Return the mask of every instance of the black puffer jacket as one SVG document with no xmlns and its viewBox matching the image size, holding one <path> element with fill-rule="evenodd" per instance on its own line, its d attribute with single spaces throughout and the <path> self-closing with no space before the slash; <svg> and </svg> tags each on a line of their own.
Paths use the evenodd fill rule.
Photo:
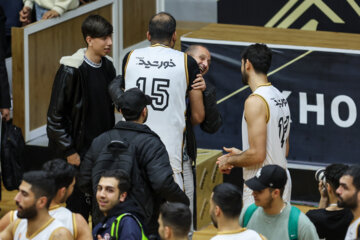
<svg viewBox="0 0 360 240">
<path fill-rule="evenodd" d="M 95 161 L 100 158 L 99 153 L 113 140 L 125 140 L 129 142 L 132 147 L 135 147 L 136 161 L 135 167 L 132 173 L 131 179 L 133 183 L 129 195 L 132 198 L 140 205 L 146 218 L 145 223 L 148 222 L 153 213 L 153 210 L 158 208 L 155 203 L 160 199 L 173 202 L 180 202 L 189 205 L 189 199 L 174 181 L 172 169 L 170 165 L 168 154 L 164 145 L 158 136 L 146 125 L 133 122 L 126 122 L 120 121 L 115 125 L 114 129 L 106 132 L 94 139 L 90 148 L 80 166 L 80 176 L 78 182 L 80 188 L 86 192 L 91 193 L 97 184 L 96 180 L 92 179 L 97 173 L 105 170 L 121 168 L 118 162 L 109 161 L 108 167 L 102 164 L 102 169 L 97 169 Z"/>
<path fill-rule="evenodd" d="M 56 151 L 53 156 L 60 157 L 66 157 L 76 152 L 81 152 L 84 148 L 84 123 L 86 114 L 87 106 L 86 84 L 87 74 L 89 66 L 86 64 L 82 64 L 84 60 L 85 49 L 80 49 L 72 56 L 63 57 L 60 61 L 61 66 L 57 72 L 54 81 L 52 91 L 51 98 L 47 115 L 47 133 L 49 140 L 49 147 L 54 151 Z M 111 61 L 105 57 L 103 57 L 102 62 L 105 66 L 108 75 L 109 83 L 115 77 L 116 73 Z"/>
</svg>

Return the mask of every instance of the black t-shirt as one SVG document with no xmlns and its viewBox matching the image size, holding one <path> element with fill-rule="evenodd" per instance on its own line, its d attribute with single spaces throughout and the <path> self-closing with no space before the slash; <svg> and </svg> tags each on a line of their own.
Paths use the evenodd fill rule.
<svg viewBox="0 0 360 240">
<path fill-rule="evenodd" d="M 316 228 L 318 234 L 320 238 L 324 238 L 327 240 L 337 240 L 344 239 L 348 228 L 353 218 L 353 215 L 350 210 L 346 209 L 335 211 L 329 211 L 325 209 L 314 209 L 316 210 L 311 210 L 306 213 L 307 217 L 312 221 Z"/>
<path fill-rule="evenodd" d="M 86 81 L 87 101 L 85 122 L 84 135 L 84 140 L 85 146 L 90 146 L 93 139 L 102 133 L 112 128 L 114 124 L 114 106 L 112 105 L 112 101 L 108 93 L 108 85 L 112 79 L 108 79 L 109 74 L 105 72 L 107 71 L 103 63 L 102 66 L 98 68 L 89 65 L 87 69 L 89 69 Z M 89 64 L 84 61 L 83 65 L 84 64 Z"/>
</svg>

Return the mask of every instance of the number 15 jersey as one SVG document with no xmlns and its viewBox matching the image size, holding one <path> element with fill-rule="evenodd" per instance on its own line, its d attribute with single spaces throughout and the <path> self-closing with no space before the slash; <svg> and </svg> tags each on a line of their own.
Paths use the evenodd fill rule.
<svg viewBox="0 0 360 240">
<path fill-rule="evenodd" d="M 125 67 L 123 63 L 123 74 L 125 81 L 125 90 L 137 87 L 152 98 L 152 104 L 148 108 L 148 118 L 145 124 L 149 126 L 153 131 L 159 135 L 167 150 L 174 173 L 182 172 L 182 159 L 183 135 L 185 128 L 186 98 L 186 94 L 196 76 L 194 68 L 199 71 L 195 60 L 190 57 L 186 54 L 159 44 L 148 47 L 134 50 L 127 55 Z"/>
</svg>

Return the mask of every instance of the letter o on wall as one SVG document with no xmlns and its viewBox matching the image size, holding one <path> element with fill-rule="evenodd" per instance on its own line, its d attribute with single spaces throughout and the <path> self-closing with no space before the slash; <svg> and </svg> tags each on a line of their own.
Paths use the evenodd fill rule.
<svg viewBox="0 0 360 240">
<path fill-rule="evenodd" d="M 332 100 L 331 107 L 331 115 L 334 122 L 339 126 L 345 128 L 351 127 L 355 122 L 357 117 L 357 111 L 355 103 L 351 98 L 345 95 L 340 95 L 336 97 Z M 349 111 L 349 114 L 347 119 L 346 120 L 342 120 L 339 115 L 339 104 L 343 102 L 346 103 L 348 107 Z"/>
</svg>

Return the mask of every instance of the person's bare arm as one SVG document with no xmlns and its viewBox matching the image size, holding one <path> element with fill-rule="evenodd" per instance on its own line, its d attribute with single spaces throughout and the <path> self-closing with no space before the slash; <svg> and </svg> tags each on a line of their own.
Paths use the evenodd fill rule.
<svg viewBox="0 0 360 240">
<path fill-rule="evenodd" d="M 74 239 L 72 235 L 69 230 L 63 227 L 59 228 L 53 232 L 49 239 L 50 240 L 72 240 Z"/>
<path fill-rule="evenodd" d="M 75 218 L 77 230 L 77 236 L 76 240 L 85 240 L 92 239 L 92 236 L 90 228 L 88 224 L 82 215 L 78 214 L 75 214 Z"/>
<path fill-rule="evenodd" d="M 267 121 L 267 111 L 266 104 L 259 96 L 253 95 L 246 100 L 245 105 L 245 118 L 247 123 L 248 129 L 248 133 L 249 149 L 238 154 L 227 154 L 219 157 L 217 162 L 219 166 L 220 171 L 226 173 L 231 170 L 232 166 L 241 167 L 245 167 L 260 164 L 265 160 L 266 154 Z M 232 148 L 235 152 L 240 150 Z"/>
<path fill-rule="evenodd" d="M 0 239 L 3 240 L 12 240 L 14 238 L 13 234 L 14 222 L 13 222 L 7 226 L 0 234 Z"/>
<path fill-rule="evenodd" d="M 7 214 L 3 216 L 0 221 L 0 232 L 2 232 L 11 222 L 11 217 L 12 211 L 10 211 L 6 213 Z"/>
<path fill-rule="evenodd" d="M 289 151 L 289 136 L 286 141 L 286 152 L 285 157 L 288 157 Z"/>
<path fill-rule="evenodd" d="M 193 89 L 189 93 L 189 98 L 191 110 L 191 121 L 192 125 L 196 125 L 199 124 L 204 121 L 205 117 L 205 112 L 204 108 L 202 91 Z"/>
</svg>

